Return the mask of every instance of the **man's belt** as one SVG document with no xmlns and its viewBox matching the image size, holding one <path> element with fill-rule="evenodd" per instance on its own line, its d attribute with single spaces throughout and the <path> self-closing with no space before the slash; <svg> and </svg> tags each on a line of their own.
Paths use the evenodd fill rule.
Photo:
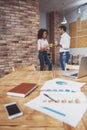
<svg viewBox="0 0 87 130">
<path fill-rule="evenodd" d="M 60 54 L 69 53 L 69 51 L 65 51 L 67 52 L 60 52 Z"/>
</svg>

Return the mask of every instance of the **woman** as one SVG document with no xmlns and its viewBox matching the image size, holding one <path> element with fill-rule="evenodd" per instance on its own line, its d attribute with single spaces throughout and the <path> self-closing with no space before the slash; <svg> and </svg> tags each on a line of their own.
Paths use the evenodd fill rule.
<svg viewBox="0 0 87 130">
<path fill-rule="evenodd" d="M 49 45 L 47 39 L 48 31 L 45 29 L 40 29 L 38 32 L 38 46 L 39 56 L 40 66 L 40 70 L 43 71 L 44 69 L 44 67 L 45 61 L 48 65 L 48 70 L 52 70 L 52 65 L 47 53 L 47 50 L 49 50 Z"/>
</svg>

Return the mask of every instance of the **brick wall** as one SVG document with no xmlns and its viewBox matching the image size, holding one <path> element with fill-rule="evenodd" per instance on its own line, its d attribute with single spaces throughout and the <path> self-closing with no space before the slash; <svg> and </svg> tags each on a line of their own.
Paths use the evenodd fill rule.
<svg viewBox="0 0 87 130">
<path fill-rule="evenodd" d="M 0 0 L 0 77 L 12 71 L 12 66 L 17 67 L 26 66 L 31 64 L 34 63 L 35 65 L 38 64 L 37 47 L 36 41 L 37 39 L 37 32 L 39 28 L 40 21 L 39 16 L 39 0 Z"/>
</svg>

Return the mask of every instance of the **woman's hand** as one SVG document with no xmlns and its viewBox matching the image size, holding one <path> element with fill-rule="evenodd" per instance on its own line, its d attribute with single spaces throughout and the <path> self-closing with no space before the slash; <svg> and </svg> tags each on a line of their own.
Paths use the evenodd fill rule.
<svg viewBox="0 0 87 130">
<path fill-rule="evenodd" d="M 49 43 L 48 45 L 44 45 L 44 47 L 42 47 L 41 46 L 40 51 L 45 51 L 49 49 Z"/>
<path fill-rule="evenodd" d="M 45 46 L 46 51 L 48 49 L 49 49 L 49 44 Z"/>
</svg>

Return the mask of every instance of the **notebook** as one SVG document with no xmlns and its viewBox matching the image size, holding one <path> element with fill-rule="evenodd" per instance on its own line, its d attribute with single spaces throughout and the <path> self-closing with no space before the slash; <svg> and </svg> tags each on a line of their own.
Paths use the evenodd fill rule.
<svg viewBox="0 0 87 130">
<path fill-rule="evenodd" d="M 75 78 L 80 78 L 86 76 L 87 76 L 87 56 L 82 57 L 80 60 L 79 69 L 80 70 L 71 72 L 69 71 L 65 72 L 63 75 Z"/>
<path fill-rule="evenodd" d="M 7 95 L 12 96 L 25 97 L 30 93 L 36 88 L 37 88 L 37 85 L 34 83 L 22 83 L 20 84 L 15 87 L 11 89 L 7 92 Z"/>
</svg>

